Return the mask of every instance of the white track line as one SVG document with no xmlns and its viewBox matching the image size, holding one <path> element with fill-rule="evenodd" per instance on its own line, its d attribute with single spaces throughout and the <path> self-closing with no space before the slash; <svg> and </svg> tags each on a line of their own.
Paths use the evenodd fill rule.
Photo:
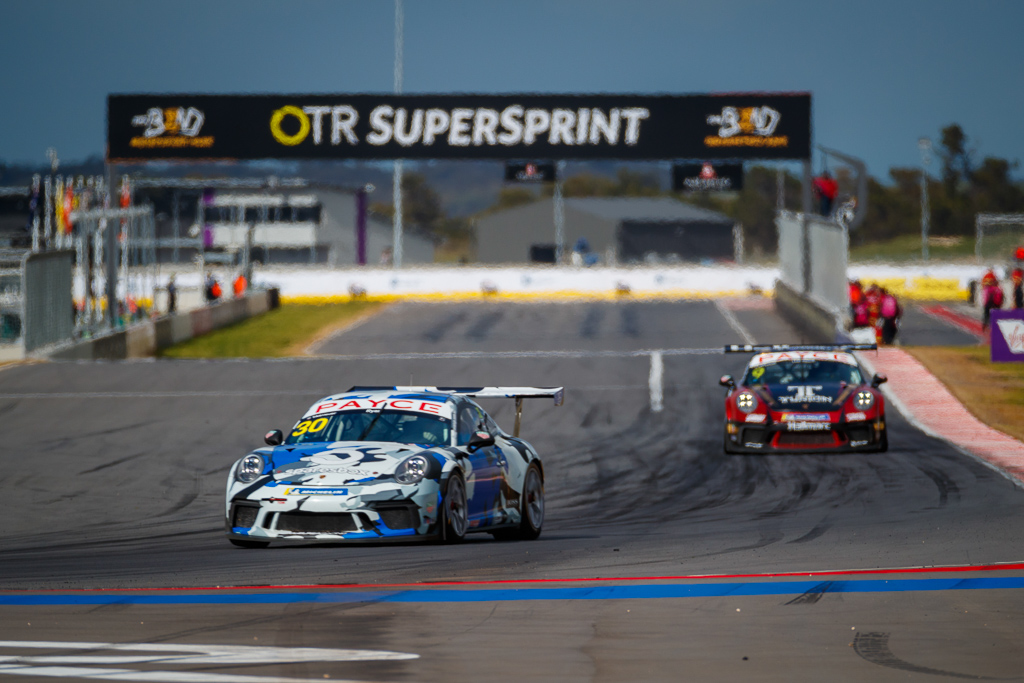
<svg viewBox="0 0 1024 683">
<path fill-rule="evenodd" d="M 62 398 L 189 398 L 214 397 L 282 396 L 307 396 L 314 392 L 307 390 L 290 390 L 270 391 L 262 390 L 240 391 L 200 391 L 166 392 L 62 392 L 44 393 L 40 392 L 28 393 L 0 393 L 0 399 L 39 399 Z"/>
<path fill-rule="evenodd" d="M 650 354 L 650 366 L 649 387 L 651 411 L 655 413 L 663 411 L 663 370 L 662 353 L 655 351 Z"/>
<path fill-rule="evenodd" d="M 623 351 L 588 351 L 584 350 L 544 351 L 470 351 L 390 353 L 358 355 L 319 355 L 314 360 L 343 360 L 347 361 L 364 360 L 405 360 L 428 359 L 475 359 L 530 358 L 606 358 L 644 357 L 656 352 L 665 355 L 709 355 L 722 353 L 722 347 L 710 348 L 647 349 Z"/>
<path fill-rule="evenodd" d="M 757 344 L 754 338 L 749 332 L 738 320 L 731 310 L 727 309 L 721 301 L 715 300 L 715 307 L 725 319 L 732 329 L 743 339 L 745 344 Z"/>
<path fill-rule="evenodd" d="M 355 354 L 254 358 L 140 359 L 127 359 L 115 361 L 95 360 L 54 360 L 47 363 L 86 364 L 90 365 L 106 363 L 117 364 L 148 363 L 170 364 L 175 363 L 195 364 L 206 363 L 217 364 L 240 363 L 278 363 L 332 361 L 412 360 L 423 359 L 491 359 L 514 358 L 596 358 L 645 357 L 656 351 L 666 355 L 715 355 L 723 352 L 720 346 L 712 348 L 682 348 L 592 351 L 580 350 L 520 351 L 470 351 Z"/>
<path fill-rule="evenodd" d="M 331 393 L 345 393 L 343 392 L 331 392 L 321 389 L 281 391 L 272 392 L 258 391 L 164 392 L 77 392 L 31 393 L 0 393 L 0 400 L 61 399 L 105 398 L 120 399 L 152 398 L 159 399 L 184 397 L 191 398 L 210 398 L 260 396 L 297 396 L 318 397 Z M 619 385 L 580 385 L 571 387 L 573 392 L 586 391 L 608 391 L 646 389 L 650 385 L 640 384 L 621 384 Z"/>
<path fill-rule="evenodd" d="M 80 678 L 121 681 L 141 681 L 151 683 L 304 683 L 316 679 L 213 673 L 204 669 L 229 666 L 277 665 L 287 663 L 383 661 L 418 659 L 418 655 L 398 652 L 317 648 L 296 648 L 181 644 L 48 642 L 30 641 L 0 641 L 0 647 L 19 649 L 57 649 L 59 655 L 0 655 L 0 674 L 65 678 Z M 68 666 L 73 665 L 112 665 L 187 665 L 201 667 L 201 671 L 102 668 L 98 666 Z M 83 650 L 84 654 L 68 654 L 69 650 Z M 110 651 L 132 654 L 95 654 Z"/>
</svg>

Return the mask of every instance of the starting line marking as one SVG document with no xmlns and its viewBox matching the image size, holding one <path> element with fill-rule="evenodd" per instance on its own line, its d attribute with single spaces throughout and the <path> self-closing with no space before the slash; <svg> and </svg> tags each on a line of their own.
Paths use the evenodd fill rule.
<svg viewBox="0 0 1024 683">
<path fill-rule="evenodd" d="M 171 595 L 82 593 L 78 594 L 28 594 L 0 595 L 0 606 L 62 606 L 118 604 L 123 605 L 196 605 L 324 603 L 366 603 L 371 602 L 406 603 L 499 602 L 537 600 L 603 600 L 796 595 L 807 593 L 867 593 L 926 592 L 956 590 L 1000 590 L 1024 588 L 1024 577 L 1006 577 L 787 581 L 595 586 L 546 588 L 458 589 L 419 589 L 392 591 L 364 591 L 342 590 L 327 592 L 290 592 L 210 594 L 175 594 Z"/>
<path fill-rule="evenodd" d="M 21 650 L 58 649 L 62 654 L 52 655 L 0 654 L 0 674 L 12 675 L 169 683 L 299 683 L 313 679 L 223 674 L 201 671 L 164 671 L 102 668 L 68 665 L 188 665 L 206 668 L 213 666 L 246 666 L 291 663 L 327 662 L 388 661 L 417 659 L 419 655 L 387 651 L 259 646 L 209 645 L 153 643 L 112 643 L 44 641 L 0 641 L 0 648 Z M 85 650 L 85 654 L 67 654 L 67 650 Z M 115 652 L 123 654 L 96 654 L 99 652 Z"/>
</svg>

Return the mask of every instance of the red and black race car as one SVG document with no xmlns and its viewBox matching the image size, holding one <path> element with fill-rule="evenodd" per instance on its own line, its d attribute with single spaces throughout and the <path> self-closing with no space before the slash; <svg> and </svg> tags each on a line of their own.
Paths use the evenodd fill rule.
<svg viewBox="0 0 1024 683">
<path fill-rule="evenodd" d="M 833 452 L 885 452 L 888 448 L 884 398 L 878 387 L 888 379 L 878 373 L 869 380 L 851 350 L 876 350 L 875 344 L 832 344 L 826 345 L 731 345 L 724 348 L 726 353 L 754 353 L 739 384 L 729 375 L 723 376 L 719 383 L 728 389 L 725 404 L 724 449 L 727 454 L 775 452 L 806 453 Z"/>
</svg>

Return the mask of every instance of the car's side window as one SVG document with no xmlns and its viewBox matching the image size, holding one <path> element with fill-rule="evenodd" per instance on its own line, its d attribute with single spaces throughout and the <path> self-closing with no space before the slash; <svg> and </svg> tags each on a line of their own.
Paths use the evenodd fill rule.
<svg viewBox="0 0 1024 683">
<path fill-rule="evenodd" d="M 471 404 L 467 403 L 463 403 L 460 407 L 458 413 L 457 440 L 457 445 L 464 446 L 468 444 L 472 435 L 477 429 L 478 418 L 475 407 Z"/>
<path fill-rule="evenodd" d="M 503 433 L 491 416 L 487 413 L 481 410 L 485 426 L 488 432 L 492 435 L 497 436 Z"/>
<path fill-rule="evenodd" d="M 492 435 L 497 435 L 500 431 L 487 413 L 477 405 L 473 404 L 473 407 L 476 414 L 477 431 L 483 430 Z"/>
</svg>

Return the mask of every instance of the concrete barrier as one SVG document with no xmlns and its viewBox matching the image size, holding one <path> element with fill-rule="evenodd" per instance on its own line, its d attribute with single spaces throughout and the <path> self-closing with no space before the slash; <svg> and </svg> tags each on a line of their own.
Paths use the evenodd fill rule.
<svg viewBox="0 0 1024 683">
<path fill-rule="evenodd" d="M 84 360 L 140 358 L 154 355 L 156 351 L 268 311 L 278 306 L 279 296 L 276 289 L 255 291 L 240 300 L 230 300 L 191 311 L 142 322 L 112 333 L 41 351 L 38 355 L 58 360 Z"/>
<path fill-rule="evenodd" d="M 829 343 L 847 341 L 841 321 L 836 314 L 808 297 L 798 292 L 780 280 L 775 282 L 774 301 L 776 310 L 781 317 L 795 327 L 811 343 Z"/>
</svg>

